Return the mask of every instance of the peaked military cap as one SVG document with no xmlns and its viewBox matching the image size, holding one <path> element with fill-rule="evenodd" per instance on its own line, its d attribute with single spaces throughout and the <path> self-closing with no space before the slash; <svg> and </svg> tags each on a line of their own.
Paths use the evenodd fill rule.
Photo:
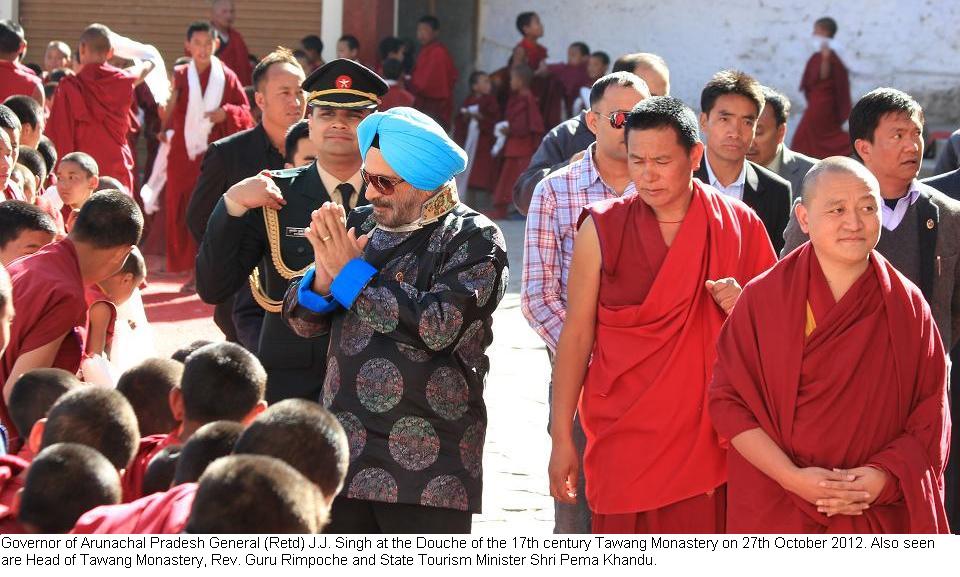
<svg viewBox="0 0 960 577">
<path fill-rule="evenodd" d="M 336 59 L 327 63 L 310 74 L 301 86 L 307 93 L 307 105 L 340 108 L 367 109 L 379 106 L 381 98 L 389 89 L 385 81 L 376 73 L 355 61 L 344 59 Z"/>
</svg>

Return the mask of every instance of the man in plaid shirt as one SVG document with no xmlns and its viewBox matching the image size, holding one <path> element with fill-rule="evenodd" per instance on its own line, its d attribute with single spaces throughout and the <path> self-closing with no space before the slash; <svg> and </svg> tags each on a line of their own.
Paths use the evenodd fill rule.
<svg viewBox="0 0 960 577">
<path fill-rule="evenodd" d="M 596 140 L 580 158 L 546 177 L 535 189 L 527 218 L 521 298 L 522 312 L 531 326 L 545 342 L 551 359 L 556 349 L 565 317 L 569 268 L 573 254 L 574 238 L 583 208 L 590 203 L 634 193 L 634 185 L 629 178 L 623 128 L 628 112 L 639 102 L 651 95 L 644 81 L 632 73 L 618 72 L 603 77 L 593 85 L 590 98 L 590 109 L 586 116 L 588 128 L 596 135 Z M 591 528 L 589 510 L 586 503 L 581 466 L 576 506 L 557 503 L 555 507 L 555 533 L 589 533 Z M 577 420 L 575 424 L 575 440 L 582 461 L 585 438 Z"/>
</svg>

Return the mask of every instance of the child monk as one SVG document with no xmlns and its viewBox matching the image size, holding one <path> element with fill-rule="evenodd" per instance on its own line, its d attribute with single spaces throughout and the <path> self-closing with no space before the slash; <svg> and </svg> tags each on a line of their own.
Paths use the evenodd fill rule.
<svg viewBox="0 0 960 577">
<path fill-rule="evenodd" d="M 529 66 L 516 66 L 511 70 L 510 77 L 511 95 L 506 106 L 505 119 L 508 124 L 506 131 L 506 143 L 503 150 L 503 163 L 495 188 L 491 218 L 501 219 L 506 217 L 513 198 L 513 188 L 520 175 L 525 171 L 545 132 L 544 124 L 537 102 L 530 88 L 534 73 Z"/>
<path fill-rule="evenodd" d="M 93 157 L 83 152 L 72 152 L 62 158 L 57 169 L 57 185 L 56 190 L 62 203 L 60 211 L 63 219 L 65 231 L 70 233 L 81 209 L 97 189 L 99 182 L 99 167 Z"/>
<path fill-rule="evenodd" d="M 496 182 L 496 166 L 491 151 L 495 140 L 494 127 L 501 119 L 501 112 L 499 104 L 492 91 L 490 76 L 482 71 L 476 71 L 469 76 L 471 93 L 464 101 L 456 120 L 454 137 L 457 143 L 461 145 L 468 154 L 469 161 L 467 169 L 457 177 L 458 188 L 465 197 L 469 197 L 469 189 L 491 191 Z M 471 138 L 471 130 L 475 130 L 475 136 Z M 475 203 L 468 201 L 469 206 L 475 206 Z"/>
</svg>

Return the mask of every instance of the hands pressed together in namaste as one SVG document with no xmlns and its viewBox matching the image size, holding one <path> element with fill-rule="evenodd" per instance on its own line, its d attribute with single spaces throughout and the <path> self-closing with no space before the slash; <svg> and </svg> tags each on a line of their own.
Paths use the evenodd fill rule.
<svg viewBox="0 0 960 577">
<path fill-rule="evenodd" d="M 311 213 L 311 223 L 305 234 L 314 249 L 316 271 L 312 290 L 322 295 L 328 295 L 333 280 L 348 262 L 361 256 L 368 241 L 368 235 L 358 236 L 354 228 L 346 229 L 346 213 L 342 206 L 333 202 L 327 202 Z"/>
</svg>

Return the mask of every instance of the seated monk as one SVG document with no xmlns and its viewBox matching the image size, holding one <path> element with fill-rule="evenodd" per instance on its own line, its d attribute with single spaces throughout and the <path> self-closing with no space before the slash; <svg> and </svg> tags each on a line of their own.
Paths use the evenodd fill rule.
<svg viewBox="0 0 960 577">
<path fill-rule="evenodd" d="M 171 359 L 151 358 L 124 372 L 117 381 L 117 388 L 132 405 L 137 416 L 141 436 L 145 437 L 158 434 L 166 434 L 180 424 L 174 417 L 168 401 L 171 390 L 179 386 L 183 371 L 183 364 Z"/>
<path fill-rule="evenodd" d="M 880 184 L 867 168 L 848 158 L 832 157 L 816 164 L 804 178 L 802 200 L 795 210 L 799 225 L 811 239 L 745 288 L 717 343 L 717 362 L 710 391 L 710 413 L 722 441 L 730 441 L 727 530 L 734 533 L 949 533 L 943 502 L 944 470 L 949 440 L 946 358 L 938 331 L 921 291 L 874 250 L 880 236 L 881 210 Z"/>
<path fill-rule="evenodd" d="M 202 347 L 187 357 L 179 387 L 170 390 L 169 402 L 174 418 L 182 424 L 170 433 L 142 437 L 138 452 L 123 478 L 124 502 L 130 502 L 143 496 L 142 489 L 143 477 L 147 467 L 154 456 L 166 447 L 185 443 L 195 431 L 205 424 L 215 421 L 224 420 L 246 423 L 252 420 L 266 408 L 264 397 L 266 382 L 266 373 L 257 358 L 240 346 L 233 343 L 221 342 Z"/>
</svg>

